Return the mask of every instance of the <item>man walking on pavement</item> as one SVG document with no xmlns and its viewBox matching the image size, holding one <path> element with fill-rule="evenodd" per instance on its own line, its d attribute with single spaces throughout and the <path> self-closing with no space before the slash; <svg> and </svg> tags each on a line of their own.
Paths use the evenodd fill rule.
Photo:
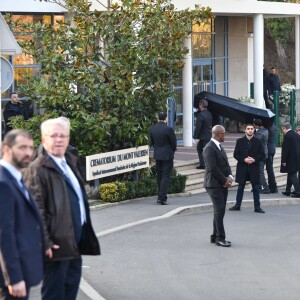
<svg viewBox="0 0 300 300">
<path fill-rule="evenodd" d="M 203 150 L 206 145 L 210 140 L 212 136 L 211 129 L 212 131 L 212 114 L 208 111 L 207 106 L 208 108 L 208 102 L 204 99 L 200 99 L 199 104 L 200 113 L 197 116 L 196 124 L 193 138 L 197 140 L 199 140 L 197 145 L 197 149 L 199 160 L 200 165 L 196 168 L 199 169 L 205 169 L 205 164 L 203 158 Z"/>
<path fill-rule="evenodd" d="M 154 148 L 154 159 L 156 160 L 156 164 L 157 182 L 159 191 L 157 201 L 158 204 L 165 205 L 167 204 L 167 195 L 169 182 L 171 174 L 173 168 L 173 164 L 174 154 L 177 148 L 177 143 L 175 134 L 173 128 L 167 126 L 167 112 L 160 112 L 158 115 L 158 123 L 150 127 L 150 138 L 151 144 Z"/>
<path fill-rule="evenodd" d="M 236 181 L 238 184 L 238 188 L 236 198 L 236 202 L 234 206 L 228 209 L 231 211 L 240 211 L 240 209 L 243 197 L 245 185 L 247 181 L 251 182 L 254 201 L 254 212 L 259 213 L 266 213 L 260 206 L 260 196 L 259 192 L 260 178 L 260 162 L 265 159 L 265 153 L 261 141 L 254 136 L 254 126 L 251 124 L 246 124 L 245 131 L 245 136 L 237 140 L 234 152 L 234 157 L 237 161 L 236 174 Z"/>
<path fill-rule="evenodd" d="M 212 201 L 214 209 L 213 228 L 213 232 L 210 238 L 212 243 L 214 243 L 218 246 L 227 247 L 231 247 L 231 242 L 225 240 L 225 231 L 223 221 L 225 213 L 228 191 L 228 187 L 230 187 L 233 181 L 233 178 L 227 156 L 221 145 L 224 141 L 226 132 L 224 127 L 220 125 L 217 125 L 212 128 L 212 140 L 204 147 L 203 155 L 206 167 L 204 181 L 204 186 Z"/>
<path fill-rule="evenodd" d="M 300 197 L 300 186 L 299 181 L 297 177 L 297 172 L 299 171 L 300 163 L 300 136 L 296 132 L 292 130 L 290 123 L 285 123 L 282 125 L 282 129 L 284 136 L 282 145 L 281 162 L 280 173 L 287 173 L 287 182 L 286 191 L 281 193 L 287 196 L 298 198 Z M 290 182 L 294 187 L 295 190 L 292 194 L 290 189 L 291 187 Z"/>
<path fill-rule="evenodd" d="M 40 283 L 43 278 L 45 249 L 42 222 L 39 211 L 35 203 L 23 182 L 21 169 L 27 167 L 33 158 L 34 148 L 33 140 L 30 134 L 19 129 L 9 131 L 5 137 L 2 146 L 2 158 L 0 161 L 0 189 L 1 193 L 0 208 L 0 300 L 13 299 L 29 299 L 29 295 L 30 287 L 34 286 Z"/>
<path fill-rule="evenodd" d="M 61 118 L 45 120 L 41 125 L 42 144 L 44 149 L 42 152 L 28 168 L 25 174 L 25 178 L 30 190 L 34 195 L 40 209 L 44 226 L 44 231 L 46 243 L 46 249 L 47 263 L 42 288 L 42 300 L 55 299 L 62 299 L 75 300 L 78 290 L 81 276 L 82 262 L 81 255 L 100 255 L 100 249 L 98 241 L 91 224 L 89 208 L 82 180 L 79 172 L 76 166 L 77 158 L 69 152 L 66 152 L 69 142 L 70 132 L 70 127 L 69 122 Z"/>
</svg>

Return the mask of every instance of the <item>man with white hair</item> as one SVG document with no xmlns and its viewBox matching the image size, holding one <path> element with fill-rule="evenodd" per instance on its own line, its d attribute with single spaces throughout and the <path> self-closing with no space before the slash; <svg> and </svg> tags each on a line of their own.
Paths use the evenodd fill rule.
<svg viewBox="0 0 300 300">
<path fill-rule="evenodd" d="M 45 120 L 41 125 L 41 130 L 43 150 L 33 163 L 29 167 L 25 175 L 26 182 L 30 190 L 34 195 L 39 206 L 44 224 L 44 228 L 47 262 L 42 288 L 42 299 L 64 299 L 75 300 L 78 291 L 81 275 L 82 261 L 81 254 L 100 255 L 100 247 L 96 236 L 92 228 L 88 204 L 82 180 L 76 165 L 77 158 L 69 152 L 66 152 L 69 143 L 70 135 L 70 123 L 63 118 Z"/>
</svg>

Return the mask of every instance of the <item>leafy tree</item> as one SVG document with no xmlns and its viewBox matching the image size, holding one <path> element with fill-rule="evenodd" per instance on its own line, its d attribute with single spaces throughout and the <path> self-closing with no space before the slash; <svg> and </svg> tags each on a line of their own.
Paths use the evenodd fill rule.
<svg viewBox="0 0 300 300">
<path fill-rule="evenodd" d="M 176 11 L 170 0 L 122 0 L 121 5 L 114 3 L 104 11 L 91 10 L 91 4 L 85 0 L 44 0 L 64 6 L 72 18 L 61 21 L 54 25 L 38 23 L 30 24 L 22 24 L 18 22 L 10 22 L 11 29 L 23 32 L 31 32 L 31 38 L 20 43 L 25 53 L 33 56 L 41 66 L 41 76 L 28 79 L 26 84 L 21 87 L 21 92 L 42 107 L 46 115 L 37 116 L 25 122 L 18 118 L 12 122 L 17 126 L 21 126 L 29 130 L 38 138 L 38 126 L 41 120 L 53 116 L 63 115 L 70 118 L 72 126 L 72 144 L 77 147 L 83 156 L 148 143 L 148 132 L 150 125 L 156 118 L 157 112 L 166 108 L 167 98 L 172 95 L 171 87 L 178 78 L 179 71 L 184 67 L 183 59 L 187 51 L 183 44 L 183 39 L 191 32 L 192 24 L 200 24 L 212 17 L 210 9 L 198 6 L 193 10 Z"/>
</svg>

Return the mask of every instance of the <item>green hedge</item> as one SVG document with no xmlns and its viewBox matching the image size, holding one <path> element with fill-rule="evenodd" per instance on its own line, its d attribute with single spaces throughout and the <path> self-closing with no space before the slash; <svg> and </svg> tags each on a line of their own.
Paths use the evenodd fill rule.
<svg viewBox="0 0 300 300">
<path fill-rule="evenodd" d="M 146 176 L 139 181 L 128 181 L 108 183 L 101 184 L 99 188 L 100 195 L 100 199 L 105 202 L 116 202 L 124 200 L 145 197 L 157 195 L 158 191 L 157 182 L 155 175 L 155 169 L 150 168 L 152 169 L 148 176 Z M 172 194 L 184 192 L 187 178 L 187 176 L 183 175 L 177 174 L 175 169 L 173 169 L 169 184 L 168 193 Z"/>
</svg>

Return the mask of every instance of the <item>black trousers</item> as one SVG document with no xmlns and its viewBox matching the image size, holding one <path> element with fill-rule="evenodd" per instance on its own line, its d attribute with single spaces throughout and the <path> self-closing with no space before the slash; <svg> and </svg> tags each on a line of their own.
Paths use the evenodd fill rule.
<svg viewBox="0 0 300 300">
<path fill-rule="evenodd" d="M 268 154 L 268 157 L 266 161 L 266 169 L 268 176 L 268 181 L 269 189 L 272 191 L 277 190 L 277 185 L 274 172 L 273 165 L 274 154 Z"/>
<path fill-rule="evenodd" d="M 297 177 L 297 172 L 292 172 L 287 174 L 287 178 L 286 191 L 290 192 L 291 190 L 292 185 L 294 186 L 295 192 L 300 194 L 300 181 L 299 183 L 300 178 Z"/>
<path fill-rule="evenodd" d="M 77 295 L 81 277 L 82 264 L 82 260 L 81 258 L 59 261 L 47 262 L 42 288 L 42 300 L 75 300 Z"/>
<path fill-rule="evenodd" d="M 214 211 L 213 226 L 213 234 L 211 235 L 212 239 L 214 236 L 216 241 L 224 241 L 226 236 L 225 233 L 224 225 L 223 221 L 225 214 L 226 205 L 228 193 L 228 189 L 220 187 L 221 188 L 206 188 L 206 190 L 210 197 L 213 204 Z"/>
<path fill-rule="evenodd" d="M 204 167 L 205 165 L 203 157 L 203 150 L 206 145 L 210 140 L 199 140 L 198 144 L 197 145 L 197 149 L 199 160 L 199 162 L 200 166 Z"/>
<path fill-rule="evenodd" d="M 8 289 L 7 287 L 0 287 L 0 300 L 28 300 L 29 298 L 29 288 L 26 287 L 27 295 L 26 297 L 13 297 L 13 296 L 9 294 Z"/>
<path fill-rule="evenodd" d="M 173 160 L 156 160 L 157 181 L 159 191 L 158 196 L 158 200 L 161 201 L 166 201 L 167 199 L 167 195 L 170 178 L 173 167 Z"/>
</svg>

